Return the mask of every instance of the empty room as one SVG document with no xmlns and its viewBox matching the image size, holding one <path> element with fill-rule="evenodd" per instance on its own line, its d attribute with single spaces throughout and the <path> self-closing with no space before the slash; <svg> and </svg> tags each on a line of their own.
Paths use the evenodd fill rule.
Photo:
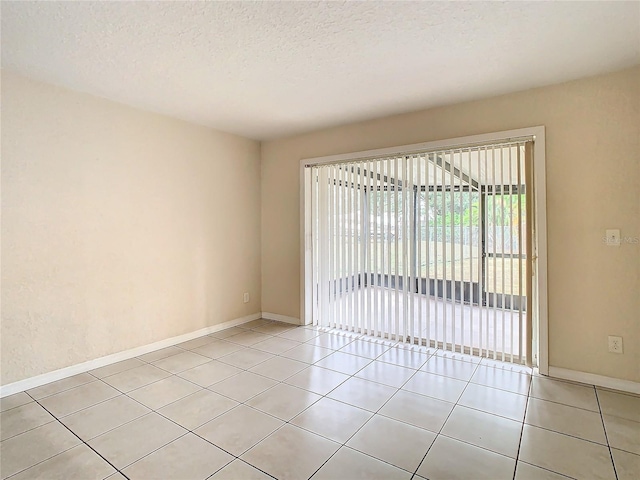
<svg viewBox="0 0 640 480">
<path fill-rule="evenodd" d="M 357 1 L 25 1 L 1 1 L 1 155 L 0 480 L 410 479 L 443 480 L 628 480 L 640 478 L 640 1 L 541 2 Z"/>
</svg>

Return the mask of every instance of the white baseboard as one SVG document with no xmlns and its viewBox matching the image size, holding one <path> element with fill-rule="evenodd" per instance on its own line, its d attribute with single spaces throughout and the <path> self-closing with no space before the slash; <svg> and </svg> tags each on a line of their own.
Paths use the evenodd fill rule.
<svg viewBox="0 0 640 480">
<path fill-rule="evenodd" d="M 171 346 L 212 333 L 262 318 L 262 314 L 259 312 L 254 314 L 228 321 L 181 335 L 106 356 L 39 375 L 5 385 L 0 386 L 0 398 L 30 389 L 55 381 L 118 362 L 139 356 L 157 350 Z"/>
<path fill-rule="evenodd" d="M 262 312 L 262 318 L 270 320 L 278 321 L 297 325 L 301 325 L 299 318 L 291 317 L 279 314 L 272 313 L 268 312 Z"/>
<path fill-rule="evenodd" d="M 583 372 L 557 367 L 549 366 L 549 376 L 551 377 L 583 383 L 636 394 L 640 394 L 640 383 L 627 380 Z"/>
</svg>

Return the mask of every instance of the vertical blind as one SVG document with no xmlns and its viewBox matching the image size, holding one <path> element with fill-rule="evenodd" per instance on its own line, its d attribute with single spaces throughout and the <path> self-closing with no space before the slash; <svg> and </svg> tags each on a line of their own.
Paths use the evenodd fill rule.
<svg viewBox="0 0 640 480">
<path fill-rule="evenodd" d="M 469 147 L 309 166 L 310 216 L 307 220 L 311 233 L 311 313 L 315 325 L 349 330 L 393 340 L 416 343 L 523 364 L 530 353 L 531 330 L 528 324 L 527 300 L 531 297 L 527 261 L 527 170 L 530 166 L 530 140 Z"/>
</svg>

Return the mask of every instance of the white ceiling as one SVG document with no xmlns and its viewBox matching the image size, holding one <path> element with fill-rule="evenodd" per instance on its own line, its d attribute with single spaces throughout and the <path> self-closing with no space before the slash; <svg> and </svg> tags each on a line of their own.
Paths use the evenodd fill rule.
<svg viewBox="0 0 640 480">
<path fill-rule="evenodd" d="M 41 80 L 253 138 L 268 139 L 330 126 L 520 90 L 620 69 L 640 63 L 640 1 L 629 2 L 346 2 L 2 2 L 2 67 Z"/>
</svg>

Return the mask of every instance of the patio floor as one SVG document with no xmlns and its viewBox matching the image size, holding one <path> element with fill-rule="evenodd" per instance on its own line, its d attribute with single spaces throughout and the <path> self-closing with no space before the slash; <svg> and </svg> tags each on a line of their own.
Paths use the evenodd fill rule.
<svg viewBox="0 0 640 480">
<path fill-rule="evenodd" d="M 484 356 L 491 358 L 506 359 L 512 354 L 518 359 L 526 344 L 525 329 L 527 318 L 526 312 L 458 303 L 431 296 L 399 292 L 381 287 L 366 287 L 354 292 L 342 294 L 335 304 L 335 312 L 330 313 L 329 318 L 342 319 L 342 323 L 347 329 L 362 328 L 372 316 L 377 319 L 375 334 L 388 333 L 401 336 L 407 335 L 412 331 L 421 332 L 424 340 L 447 344 L 460 345 L 478 350 Z M 403 323 L 405 301 L 407 305 L 407 326 Z M 364 306 L 364 312 L 360 309 Z"/>
</svg>

